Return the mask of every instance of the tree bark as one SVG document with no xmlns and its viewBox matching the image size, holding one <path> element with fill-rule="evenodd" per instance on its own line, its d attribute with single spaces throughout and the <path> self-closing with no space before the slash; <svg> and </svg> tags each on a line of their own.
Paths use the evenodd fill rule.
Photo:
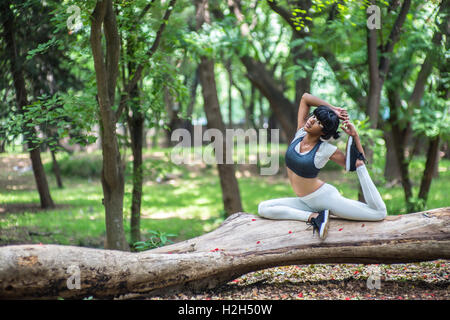
<svg viewBox="0 0 450 320">
<path fill-rule="evenodd" d="M 139 82 L 136 82 L 136 86 L 129 88 L 131 92 L 126 92 L 126 96 L 130 99 L 129 104 L 126 108 L 126 118 L 130 135 L 130 142 L 133 158 L 133 169 L 131 210 L 130 225 L 130 229 L 131 243 L 141 241 L 140 224 L 143 174 L 142 169 L 143 160 L 142 151 L 144 143 L 144 125 L 145 117 L 140 107 L 139 92 Z M 127 56 L 131 58 L 126 65 L 122 65 L 123 71 L 127 66 L 129 78 L 134 75 L 136 68 L 136 63 L 133 58 L 136 56 L 136 37 L 132 34 L 128 34 L 126 45 Z M 123 81 L 125 86 L 126 81 L 124 76 Z"/>
<path fill-rule="evenodd" d="M 60 170 L 59 165 L 56 158 L 56 154 L 54 150 L 50 150 L 52 159 L 52 170 L 54 173 L 56 179 L 57 185 L 59 189 L 63 189 L 63 185 Z"/>
<path fill-rule="evenodd" d="M 383 263 L 387 264 L 426 261 L 450 258 L 450 206 L 428 211 L 388 217 L 382 222 L 359 222 L 332 218 L 327 238 L 322 241 L 304 224 L 297 221 L 264 219 L 248 213 L 237 213 L 228 218 L 218 229 L 193 239 L 141 253 L 134 253 L 59 245 L 15 245 L 0 247 L 0 298 L 79 298 L 90 296 L 105 298 L 131 293 L 146 294 L 158 294 L 169 290 L 192 289 L 197 290 L 214 288 L 246 273 L 271 267 L 289 265 L 325 263 L 360 263 L 364 264 Z M 80 288 L 69 289 L 68 284 L 73 281 L 74 270 L 78 270 Z"/>
<path fill-rule="evenodd" d="M 233 128 L 233 118 L 232 116 L 233 112 L 233 108 L 232 101 L 233 103 L 232 94 L 232 88 L 233 84 L 232 73 L 232 68 L 231 59 L 227 59 L 224 64 L 228 77 L 228 126 L 229 128 Z M 245 111 L 246 107 L 244 103 L 243 107 Z"/>
<path fill-rule="evenodd" d="M 132 243 L 139 241 L 141 241 L 140 224 L 141 209 L 143 176 L 143 155 L 142 155 L 144 135 L 144 115 L 139 111 L 134 109 L 132 117 L 128 117 L 128 123 L 131 140 L 131 146 L 133 157 L 133 184 L 132 195 L 131 212 L 130 225 L 131 239 Z"/>
<path fill-rule="evenodd" d="M 386 150 L 385 163 L 384 172 L 384 176 L 387 182 L 395 184 L 401 180 L 401 175 L 396 154 L 395 147 L 396 149 L 396 144 L 394 143 L 394 139 L 392 129 L 390 130 L 385 130 L 383 133 L 385 142 Z"/>
<path fill-rule="evenodd" d="M 116 130 L 116 116 L 112 107 L 114 103 L 120 48 L 120 44 L 115 15 L 111 0 L 98 1 L 92 15 L 91 31 L 90 40 L 93 55 L 96 78 L 100 119 L 100 131 L 102 144 L 103 164 L 101 178 L 104 198 L 106 231 L 106 249 L 129 250 L 123 227 L 124 169 L 124 165 L 121 160 Z M 106 60 L 104 57 L 101 38 L 103 24 L 106 41 Z"/>
<path fill-rule="evenodd" d="M 424 200 L 425 204 L 426 203 L 431 185 L 432 179 L 435 172 L 435 169 L 438 164 L 439 150 L 440 137 L 439 135 L 429 140 L 429 145 L 426 157 L 425 169 L 422 176 L 419 193 L 419 198 Z"/>
<path fill-rule="evenodd" d="M 390 108 L 390 116 L 388 120 L 392 129 L 393 145 L 394 146 L 393 150 L 387 150 L 387 152 L 394 152 L 400 171 L 401 182 L 403 187 L 405 198 L 405 203 L 409 210 L 412 206 L 411 199 L 413 195 L 412 184 L 409 173 L 409 162 L 405 155 L 405 138 L 404 134 L 405 130 L 403 129 L 399 120 L 398 113 L 398 109 L 400 106 L 398 92 L 388 88 L 387 92 Z"/>
<path fill-rule="evenodd" d="M 204 109 L 207 120 L 207 124 L 208 128 L 214 128 L 219 130 L 223 137 L 221 146 L 223 158 L 219 160 L 216 154 L 217 165 L 222 192 L 222 196 L 224 205 L 224 209 L 227 215 L 242 211 L 242 206 L 239 187 L 235 174 L 235 170 L 234 163 L 227 163 L 227 154 L 229 151 L 226 147 L 226 136 L 225 125 L 222 118 L 217 92 L 214 68 L 214 61 L 208 57 L 202 56 L 198 67 L 199 71 L 199 79 L 201 84 L 204 101 Z M 196 0 L 196 8 L 197 30 L 200 29 L 203 23 L 209 23 L 208 0 Z"/>
<path fill-rule="evenodd" d="M 19 113 L 23 113 L 23 107 L 28 105 L 27 93 L 25 84 L 25 80 L 23 72 L 23 65 L 15 39 L 15 32 L 14 15 L 10 7 L 9 1 L 2 1 L 0 7 L 6 47 L 10 62 L 11 69 L 16 96 L 16 100 L 18 111 Z M 33 126 L 29 128 L 24 123 L 24 136 L 27 141 L 27 148 L 29 151 L 34 176 L 40 199 L 41 208 L 53 208 L 54 204 L 50 192 L 40 153 L 39 146 L 35 145 L 30 139 L 37 134 Z"/>
<path fill-rule="evenodd" d="M 189 103 L 187 108 L 185 124 L 185 128 L 189 131 L 190 135 L 191 141 L 190 145 L 194 145 L 194 136 L 193 132 L 194 128 L 192 122 L 192 117 L 194 109 L 197 93 L 197 88 L 199 83 L 199 79 L 198 72 L 199 74 L 198 67 L 195 70 L 195 72 L 190 89 L 190 96 Z"/>
</svg>

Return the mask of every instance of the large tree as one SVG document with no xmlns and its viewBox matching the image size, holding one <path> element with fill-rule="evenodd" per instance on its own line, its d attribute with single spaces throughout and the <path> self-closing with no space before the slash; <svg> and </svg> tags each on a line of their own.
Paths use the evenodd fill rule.
<svg viewBox="0 0 450 320">
<path fill-rule="evenodd" d="M 14 84 L 16 100 L 17 114 L 24 115 L 24 108 L 29 105 L 24 73 L 24 66 L 25 56 L 18 44 L 16 40 L 16 27 L 15 17 L 11 7 L 10 1 L 2 1 L 0 5 L 0 10 L 1 22 L 3 26 L 3 34 Z M 30 156 L 31 161 L 36 184 L 40 198 L 40 203 L 42 208 L 51 208 L 55 206 L 51 196 L 46 176 L 42 162 L 39 146 L 33 140 L 37 133 L 32 123 L 28 122 L 23 124 L 23 130 Z"/>
<path fill-rule="evenodd" d="M 104 198 L 106 230 L 106 242 L 105 246 L 107 249 L 130 250 L 124 232 L 123 223 L 124 174 L 124 165 L 120 154 L 116 130 L 117 115 L 113 108 L 115 100 L 116 85 L 117 81 L 120 50 L 120 39 L 118 31 L 115 12 L 113 7 L 112 0 L 97 1 L 91 16 L 91 26 L 90 41 L 94 62 L 96 78 L 101 134 L 102 153 L 103 157 L 101 179 Z M 106 40 L 106 52 L 104 52 L 102 41 L 102 29 Z"/>
<path fill-rule="evenodd" d="M 151 46 L 145 50 L 144 59 L 137 57 L 143 54 L 137 49 L 141 47 L 138 42 L 144 36 L 139 34 L 133 29 L 136 23 L 144 18 L 148 11 L 152 9 L 154 3 L 153 1 L 146 5 L 141 11 L 139 15 L 134 16 L 133 13 L 135 9 L 134 5 L 123 8 L 123 14 L 127 16 L 122 19 L 126 22 L 126 39 L 122 39 L 125 46 L 126 58 L 121 65 L 123 77 L 122 80 L 124 89 L 121 93 L 121 97 L 117 114 L 117 119 L 125 109 L 125 116 L 130 134 L 131 147 L 133 158 L 133 185 L 131 205 L 131 217 L 130 221 L 131 237 L 132 242 L 140 241 L 140 221 L 143 175 L 143 156 L 145 115 L 140 98 L 141 85 L 144 71 L 150 60 L 157 50 L 161 42 L 163 33 L 176 3 L 176 0 L 171 0 L 168 4 L 158 27 L 155 38 Z"/>
<path fill-rule="evenodd" d="M 435 18 L 437 27 L 430 42 L 431 46 L 425 49 L 425 58 L 420 66 L 411 91 L 402 90 L 402 85 L 405 77 L 413 73 L 415 66 L 410 64 L 402 63 L 402 60 L 412 60 L 416 44 L 413 37 L 410 46 L 402 56 L 398 55 L 393 57 L 397 63 L 386 88 L 390 111 L 387 123 L 392 131 L 393 140 L 392 149 L 396 162 L 399 167 L 402 186 L 403 186 L 407 210 L 414 210 L 422 208 L 426 203 L 433 175 L 435 173 L 438 162 L 439 144 L 446 128 L 432 125 L 433 128 L 438 128 L 437 133 L 432 130 L 425 131 L 426 123 L 440 122 L 435 115 L 441 112 L 445 114 L 445 108 L 440 108 L 438 99 L 447 100 L 448 90 L 446 77 L 448 73 L 448 66 L 444 64 L 445 59 L 444 54 L 448 48 L 449 29 L 446 27 L 449 14 L 449 7 L 445 6 L 443 1 Z M 411 155 L 407 155 L 408 140 L 413 134 L 417 130 L 416 139 L 424 141 L 428 144 L 425 167 L 421 179 L 417 201 L 413 194 L 413 184 L 410 173 L 409 166 L 415 150 L 410 150 Z M 437 76 L 436 96 L 434 101 L 429 99 L 427 104 L 423 103 L 427 85 L 432 74 L 434 68 L 438 69 Z M 424 123 L 425 126 L 419 126 L 419 129 L 414 130 L 414 118 Z M 418 118 L 413 116 L 416 110 L 421 110 L 421 114 L 428 116 Z M 406 102 L 407 109 L 402 108 L 402 100 Z M 445 43 L 441 42 L 446 39 Z"/>
<path fill-rule="evenodd" d="M 222 137 L 219 142 L 215 141 L 215 145 L 220 149 L 215 150 L 218 162 L 217 166 L 219 173 L 219 177 L 221 185 L 224 208 L 227 215 L 242 211 L 242 206 L 239 187 L 235 174 L 235 168 L 233 163 L 226 163 L 228 150 L 226 140 L 225 127 L 221 113 L 220 106 L 217 94 L 217 88 L 215 79 L 214 60 L 210 57 L 204 55 L 200 57 L 200 63 L 198 67 L 199 73 L 199 78 L 202 88 L 204 103 L 204 109 L 207 119 L 207 124 L 208 128 L 218 129 Z M 208 0 L 196 0 L 196 14 L 197 30 L 201 30 L 203 23 L 210 24 L 210 18 Z M 217 155 L 218 151 L 221 157 Z M 215 139 L 220 138 L 216 136 Z"/>
</svg>

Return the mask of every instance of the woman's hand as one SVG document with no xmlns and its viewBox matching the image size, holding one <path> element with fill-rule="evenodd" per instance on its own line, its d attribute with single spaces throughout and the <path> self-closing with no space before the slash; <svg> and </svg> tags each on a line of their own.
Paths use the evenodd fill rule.
<svg viewBox="0 0 450 320">
<path fill-rule="evenodd" d="M 343 123 L 341 126 L 342 130 L 349 135 L 353 137 L 357 136 L 357 132 L 354 125 L 348 120 L 348 117 L 346 121 L 345 119 Z"/>
<path fill-rule="evenodd" d="M 347 112 L 344 108 L 336 107 L 332 107 L 331 109 L 336 113 L 339 119 L 344 120 L 344 121 L 349 119 L 348 113 Z"/>
</svg>

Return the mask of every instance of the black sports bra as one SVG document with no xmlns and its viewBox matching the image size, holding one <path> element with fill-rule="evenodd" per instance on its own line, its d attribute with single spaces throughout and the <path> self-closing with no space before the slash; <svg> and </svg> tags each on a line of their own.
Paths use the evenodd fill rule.
<svg viewBox="0 0 450 320">
<path fill-rule="evenodd" d="M 304 136 L 293 141 L 289 146 L 285 155 L 286 166 L 298 175 L 305 178 L 316 178 L 320 170 L 320 169 L 315 166 L 314 161 L 315 156 L 318 149 L 323 141 L 319 141 L 308 153 L 303 155 L 296 151 L 295 147 L 303 140 Z"/>
</svg>

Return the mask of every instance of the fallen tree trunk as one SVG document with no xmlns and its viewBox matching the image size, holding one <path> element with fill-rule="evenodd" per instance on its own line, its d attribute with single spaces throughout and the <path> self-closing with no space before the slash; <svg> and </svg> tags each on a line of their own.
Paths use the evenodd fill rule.
<svg viewBox="0 0 450 320">
<path fill-rule="evenodd" d="M 79 298 L 87 296 L 110 297 L 130 293 L 153 293 L 184 288 L 202 289 L 215 287 L 248 272 L 275 266 L 320 263 L 405 263 L 450 258 L 450 206 L 423 212 L 387 217 L 383 222 L 360 222 L 337 219 L 331 219 L 327 238 L 323 242 L 303 223 L 296 221 L 267 220 L 247 213 L 238 213 L 231 216 L 217 229 L 204 235 L 179 243 L 140 253 L 136 253 L 56 245 L 16 245 L 0 247 L 0 298 Z"/>
</svg>

